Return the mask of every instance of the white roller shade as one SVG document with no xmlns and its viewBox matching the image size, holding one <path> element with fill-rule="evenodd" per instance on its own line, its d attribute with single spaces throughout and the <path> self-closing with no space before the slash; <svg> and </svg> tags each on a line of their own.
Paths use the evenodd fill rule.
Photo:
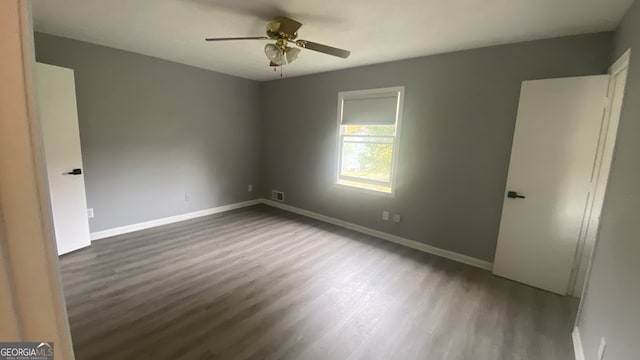
<svg viewBox="0 0 640 360">
<path fill-rule="evenodd" d="M 394 125 L 396 121 L 398 98 L 397 92 L 389 94 L 381 94 L 374 97 L 358 98 L 346 98 L 343 101 L 342 116 L 342 125 Z"/>
</svg>

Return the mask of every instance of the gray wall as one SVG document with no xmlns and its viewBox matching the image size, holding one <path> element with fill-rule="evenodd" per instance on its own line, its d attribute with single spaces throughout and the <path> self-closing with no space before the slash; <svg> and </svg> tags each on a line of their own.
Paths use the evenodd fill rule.
<svg viewBox="0 0 640 360">
<path fill-rule="evenodd" d="M 257 185 L 260 142 L 259 83 L 150 57 L 73 40 L 38 33 L 34 36 L 37 61 L 74 69 L 88 206 L 94 208 L 95 218 L 90 221 L 91 231 L 97 231 L 252 199 L 256 195 L 247 191 L 247 184 Z"/>
<path fill-rule="evenodd" d="M 605 73 L 609 63 L 613 33 L 596 34 L 538 41 L 451 53 L 263 83 L 261 88 L 264 116 L 263 196 L 268 197 L 271 189 L 284 190 L 286 202 L 295 206 L 484 260 L 493 262 L 521 82 L 525 80 L 597 74 Z M 337 121 L 336 116 L 338 91 L 394 86 L 404 85 L 406 90 L 396 197 L 392 199 L 334 187 Z M 380 220 L 382 209 L 401 213 L 403 217 L 400 225 Z"/>
<path fill-rule="evenodd" d="M 602 335 L 607 339 L 606 360 L 627 360 L 640 358 L 640 255 L 640 44 L 640 2 L 636 1 L 626 16 L 615 38 L 615 60 L 627 49 L 632 47 L 632 54 L 616 147 L 601 223 L 600 232 L 579 324 L 585 351 L 586 359 L 596 359 L 598 346 Z"/>
</svg>

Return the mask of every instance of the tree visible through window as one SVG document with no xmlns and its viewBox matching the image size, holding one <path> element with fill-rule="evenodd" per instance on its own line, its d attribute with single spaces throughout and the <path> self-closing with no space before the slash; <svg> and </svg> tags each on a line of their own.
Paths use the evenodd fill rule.
<svg viewBox="0 0 640 360">
<path fill-rule="evenodd" d="M 383 192 L 392 193 L 393 189 L 394 161 L 397 149 L 397 135 L 399 116 L 398 117 L 402 88 L 394 88 L 344 93 L 340 93 L 340 143 L 338 177 L 337 182 L 339 184 Z"/>
</svg>

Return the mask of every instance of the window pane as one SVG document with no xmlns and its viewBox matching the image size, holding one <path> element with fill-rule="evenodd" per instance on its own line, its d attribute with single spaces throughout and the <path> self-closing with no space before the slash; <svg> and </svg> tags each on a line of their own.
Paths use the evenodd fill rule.
<svg viewBox="0 0 640 360">
<path fill-rule="evenodd" d="M 395 125 L 343 125 L 343 135 L 377 135 L 394 136 L 396 129 Z"/>
<path fill-rule="evenodd" d="M 341 176 L 347 176 L 387 182 L 391 182 L 391 168 L 393 147 L 393 143 L 343 143 L 342 152 Z"/>
</svg>

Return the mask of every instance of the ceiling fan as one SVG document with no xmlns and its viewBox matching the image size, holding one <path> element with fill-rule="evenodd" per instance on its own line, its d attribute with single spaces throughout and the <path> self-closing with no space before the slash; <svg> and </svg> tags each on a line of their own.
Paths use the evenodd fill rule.
<svg viewBox="0 0 640 360">
<path fill-rule="evenodd" d="M 246 37 L 214 38 L 206 38 L 205 41 L 223 41 L 246 40 L 275 40 L 275 43 L 266 44 L 264 48 L 265 54 L 269 60 L 272 67 L 286 65 L 296 60 L 301 50 L 299 48 L 307 49 L 339 57 L 347 59 L 350 55 L 350 51 L 345 50 L 301 39 L 296 40 L 298 36 L 298 30 L 303 25 L 299 22 L 287 17 L 280 16 L 268 23 L 266 27 L 266 36 Z M 290 43 L 295 44 L 298 48 L 289 46 Z"/>
</svg>

